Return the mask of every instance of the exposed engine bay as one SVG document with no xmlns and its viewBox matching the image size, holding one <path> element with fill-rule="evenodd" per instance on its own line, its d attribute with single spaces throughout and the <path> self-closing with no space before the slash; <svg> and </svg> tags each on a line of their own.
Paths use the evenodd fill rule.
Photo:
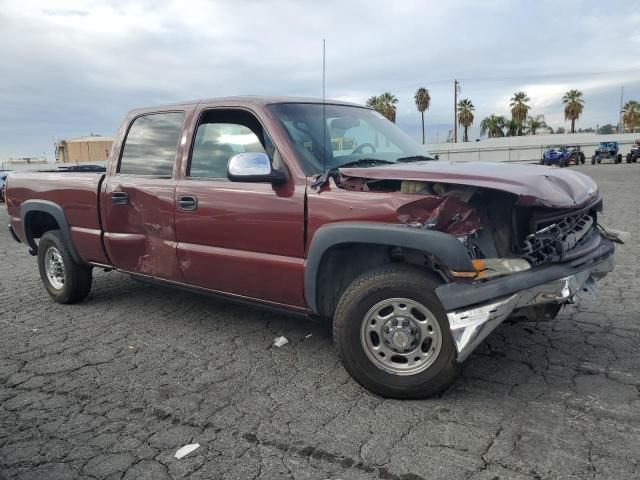
<svg viewBox="0 0 640 480">
<path fill-rule="evenodd" d="M 519 195 L 495 189 L 448 183 L 407 180 L 384 180 L 339 176 L 335 178 L 337 186 L 346 190 L 415 194 L 418 198 L 399 207 L 396 212 L 398 221 L 412 228 L 439 231 L 456 236 L 465 246 L 481 271 L 485 271 L 485 278 L 492 276 L 491 272 L 504 274 L 541 265 L 566 261 L 586 251 L 598 235 L 597 214 L 602 208 L 602 202 L 598 197 L 585 207 L 574 209 L 557 209 L 540 206 L 521 205 Z"/>
</svg>

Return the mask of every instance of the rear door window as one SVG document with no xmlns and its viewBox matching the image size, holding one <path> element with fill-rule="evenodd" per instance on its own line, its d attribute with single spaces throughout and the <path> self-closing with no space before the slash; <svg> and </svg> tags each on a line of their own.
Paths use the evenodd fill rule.
<svg viewBox="0 0 640 480">
<path fill-rule="evenodd" d="M 177 149 L 181 134 L 185 112 L 168 112 L 164 113 L 151 114 L 138 117 L 132 123 L 126 138 L 119 166 L 118 173 L 125 174 L 152 176 L 171 177 L 173 168 L 176 158 Z"/>
</svg>

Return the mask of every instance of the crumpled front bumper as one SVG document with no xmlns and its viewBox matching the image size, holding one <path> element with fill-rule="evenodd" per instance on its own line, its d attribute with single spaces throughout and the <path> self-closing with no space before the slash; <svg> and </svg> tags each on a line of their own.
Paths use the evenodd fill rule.
<svg viewBox="0 0 640 480">
<path fill-rule="evenodd" d="M 518 309 L 551 303 L 562 304 L 571 302 L 576 304 L 582 297 L 595 293 L 597 289 L 597 281 L 613 270 L 614 264 L 613 245 L 608 241 L 603 246 L 606 250 L 603 255 L 576 267 L 574 262 L 562 265 L 555 265 L 533 272 L 522 272 L 488 282 L 497 292 L 501 289 L 510 293 L 481 303 L 476 303 L 467 307 L 447 308 L 447 304 L 455 306 L 456 298 L 443 301 L 446 295 L 459 291 L 464 299 L 465 291 L 450 284 L 439 288 L 436 292 L 447 310 L 447 316 L 457 351 L 457 361 L 462 362 L 473 352 L 492 331 Z M 522 283 L 530 285 L 516 291 L 512 291 Z M 479 288 L 470 285 L 466 288 Z"/>
</svg>

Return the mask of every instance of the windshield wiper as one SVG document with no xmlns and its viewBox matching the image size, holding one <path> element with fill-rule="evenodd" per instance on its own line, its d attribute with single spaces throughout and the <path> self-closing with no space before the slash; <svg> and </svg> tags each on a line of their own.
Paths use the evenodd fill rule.
<svg viewBox="0 0 640 480">
<path fill-rule="evenodd" d="M 435 158 L 430 156 L 424 155 L 413 155 L 411 156 L 401 157 L 396 160 L 397 162 L 406 163 L 411 162 L 429 160 L 427 161 L 436 160 Z"/>
<path fill-rule="evenodd" d="M 377 164 L 375 163 L 392 164 L 396 162 L 391 161 L 373 158 L 365 158 L 356 160 L 347 162 L 334 168 L 340 168 L 356 166 L 363 166 L 367 165 L 369 166 Z"/>
</svg>

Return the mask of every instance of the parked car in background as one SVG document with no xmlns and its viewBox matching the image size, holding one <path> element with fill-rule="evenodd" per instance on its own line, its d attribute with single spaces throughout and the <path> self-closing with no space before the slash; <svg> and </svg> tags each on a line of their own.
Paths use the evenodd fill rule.
<svg viewBox="0 0 640 480">
<path fill-rule="evenodd" d="M 640 156 L 640 139 L 636 140 L 635 140 L 634 144 L 629 152 L 626 157 L 626 163 L 636 163 L 637 161 Z"/>
<path fill-rule="evenodd" d="M 541 160 L 540 164 L 548 166 L 556 165 L 562 168 L 569 166 L 570 161 L 571 153 L 567 147 L 563 145 L 552 145 L 546 147 Z"/>
<path fill-rule="evenodd" d="M 454 381 L 462 363 L 505 319 L 551 320 L 563 305 L 595 291 L 597 281 L 614 269 L 614 247 L 608 233 L 597 225 L 604 204 L 596 182 L 582 173 L 528 165 L 436 161 L 395 125 L 371 109 L 348 103 L 277 97 L 232 97 L 134 110 L 123 121 L 104 172 L 27 172 L 10 175 L 6 191 L 11 234 L 35 255 L 45 291 L 58 303 L 81 302 L 92 289 L 92 268 L 122 271 L 142 280 L 255 303 L 333 322 L 333 339 L 344 366 L 357 382 L 383 397 L 419 398 L 439 393 Z"/>
<path fill-rule="evenodd" d="M 0 174 L 0 203 L 4 202 L 5 200 L 5 187 L 6 179 L 9 173 L 9 172 L 5 171 L 1 171 Z"/>
<path fill-rule="evenodd" d="M 567 145 L 566 147 L 569 152 L 569 159 L 570 163 L 574 163 L 575 165 L 584 164 L 586 159 L 584 152 L 582 152 L 580 145 Z"/>
<path fill-rule="evenodd" d="M 614 141 L 610 142 L 600 142 L 592 158 L 592 164 L 601 163 L 602 160 L 611 160 L 615 163 L 622 163 L 622 154 L 619 153 L 619 147 L 618 142 Z"/>
</svg>

